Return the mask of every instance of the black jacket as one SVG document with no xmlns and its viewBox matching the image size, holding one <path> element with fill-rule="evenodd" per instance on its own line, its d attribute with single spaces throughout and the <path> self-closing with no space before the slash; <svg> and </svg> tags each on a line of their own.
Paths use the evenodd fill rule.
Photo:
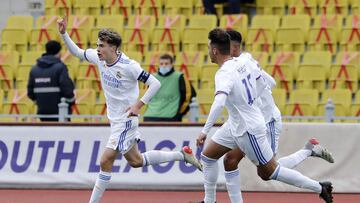
<svg viewBox="0 0 360 203">
<path fill-rule="evenodd" d="M 28 97 L 37 103 L 38 110 L 38 114 L 58 114 L 58 105 L 62 97 L 66 98 L 68 103 L 70 104 L 69 107 L 73 104 L 75 100 L 73 90 L 74 92 L 74 85 L 68 74 L 67 66 L 63 63 L 62 63 L 60 59 L 52 55 L 47 55 L 45 54 L 37 60 L 37 64 L 32 68 L 29 76 L 28 87 Z"/>
</svg>

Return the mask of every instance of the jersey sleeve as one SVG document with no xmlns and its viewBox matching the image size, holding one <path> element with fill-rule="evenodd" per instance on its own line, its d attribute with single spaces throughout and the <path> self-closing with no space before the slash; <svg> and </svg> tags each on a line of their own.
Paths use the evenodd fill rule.
<svg viewBox="0 0 360 203">
<path fill-rule="evenodd" d="M 99 58 L 97 54 L 97 51 L 94 49 L 86 49 L 84 52 L 84 57 L 87 61 L 91 63 L 96 64 L 99 62 Z"/>
<path fill-rule="evenodd" d="M 234 82 L 233 79 L 233 75 L 235 74 L 231 74 L 231 72 L 223 70 L 220 69 L 216 74 L 215 77 L 215 94 L 223 93 L 227 95 L 230 93 L 233 87 Z"/>
<path fill-rule="evenodd" d="M 139 63 L 135 62 L 131 62 L 130 64 L 131 68 L 129 69 L 131 74 L 131 77 L 135 80 L 137 80 L 145 84 L 150 76 L 150 74 L 144 70 L 143 69 L 140 65 Z"/>
</svg>

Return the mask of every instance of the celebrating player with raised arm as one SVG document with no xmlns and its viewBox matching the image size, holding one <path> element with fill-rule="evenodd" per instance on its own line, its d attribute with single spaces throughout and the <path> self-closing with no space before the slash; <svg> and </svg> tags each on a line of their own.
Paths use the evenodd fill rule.
<svg viewBox="0 0 360 203">
<path fill-rule="evenodd" d="M 266 137 L 266 124 L 260 108 L 256 104 L 256 99 L 266 85 L 265 80 L 262 78 L 260 69 L 249 67 L 255 65 L 248 62 L 244 57 L 232 58 L 230 54 L 230 37 L 224 30 L 218 29 L 214 29 L 209 34 L 209 55 L 212 61 L 220 66 L 215 76 L 215 98 L 213 103 L 206 123 L 197 140 L 198 145 L 203 145 L 208 133 L 225 106 L 229 114 L 229 118 L 206 145 L 202 155 L 202 159 L 204 167 L 204 173 L 205 203 L 213 203 L 216 199 L 216 185 L 218 170 L 217 160 L 230 150 L 238 148 L 245 153 L 252 162 L 257 165 L 259 176 L 265 180 L 277 180 L 295 186 L 311 190 L 317 193 L 328 203 L 332 202 L 332 186 L 330 182 L 318 182 L 311 179 L 294 170 L 283 167 L 275 161 L 273 152 L 269 143 Z"/>
<path fill-rule="evenodd" d="M 111 126 L 111 134 L 100 161 L 100 172 L 95 184 L 91 197 L 90 202 L 95 203 L 99 202 L 101 197 L 109 183 L 111 176 L 111 170 L 115 159 L 119 153 L 123 154 L 125 158 L 132 167 L 139 167 L 163 163 L 173 161 L 179 161 L 183 160 L 194 165 L 200 170 L 202 170 L 201 164 L 193 155 L 190 150 L 183 149 L 182 151 L 172 152 L 153 150 L 144 153 L 140 153 L 137 145 L 140 134 L 138 130 L 138 115 L 142 106 L 148 103 L 160 88 L 160 82 L 154 77 L 143 70 L 137 62 L 128 58 L 123 52 L 119 52 L 121 42 L 121 38 L 118 33 L 107 29 L 102 29 L 98 34 L 97 49 L 81 49 L 74 43 L 66 32 L 67 22 L 66 16 L 58 21 L 58 29 L 66 45 L 71 53 L 76 56 L 89 62 L 97 65 L 100 73 L 102 86 L 106 100 L 107 109 L 107 113 Z M 139 93 L 138 81 L 142 82 L 149 86 L 145 94 L 141 99 L 137 101 Z"/>
</svg>

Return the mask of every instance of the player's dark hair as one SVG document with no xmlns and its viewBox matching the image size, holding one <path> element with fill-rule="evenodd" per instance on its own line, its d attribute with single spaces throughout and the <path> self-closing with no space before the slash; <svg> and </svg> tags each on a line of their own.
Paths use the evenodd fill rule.
<svg viewBox="0 0 360 203">
<path fill-rule="evenodd" d="M 218 49 L 221 55 L 230 55 L 230 37 L 225 30 L 219 29 L 220 28 L 215 28 L 209 32 L 208 38 L 210 41 L 210 45 Z"/>
<path fill-rule="evenodd" d="M 117 32 L 110 29 L 103 29 L 99 31 L 98 36 L 99 40 L 107 42 L 110 45 L 116 46 L 117 48 L 121 46 L 122 40 L 120 36 Z"/>
<path fill-rule="evenodd" d="M 235 30 L 232 29 L 230 30 L 225 31 L 229 34 L 231 41 L 236 41 L 234 42 L 242 43 L 242 37 L 240 33 L 241 32 L 239 32 Z"/>
<path fill-rule="evenodd" d="M 160 59 L 170 60 L 170 63 L 173 63 L 173 57 L 171 55 L 167 54 L 164 54 L 160 56 Z"/>
</svg>

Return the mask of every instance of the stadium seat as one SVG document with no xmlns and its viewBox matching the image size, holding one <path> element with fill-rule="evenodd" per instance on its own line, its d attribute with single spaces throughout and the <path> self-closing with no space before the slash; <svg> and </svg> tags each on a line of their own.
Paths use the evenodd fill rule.
<svg viewBox="0 0 360 203">
<path fill-rule="evenodd" d="M 326 72 L 325 68 L 320 65 L 300 65 L 299 68 L 297 81 L 297 85 L 298 89 L 316 89 L 321 92 L 325 91 L 326 79 Z"/>
<path fill-rule="evenodd" d="M 206 52 L 208 49 L 208 38 L 204 36 L 206 36 L 208 35 L 208 31 L 206 29 L 200 28 L 185 28 L 184 32 L 182 51 L 187 51 L 185 52 L 192 51 L 199 51 Z"/>
<path fill-rule="evenodd" d="M 90 30 L 93 26 L 94 28 L 95 17 L 91 15 L 70 15 L 68 19 L 68 28 L 74 30 L 78 29 L 82 29 L 88 32 L 90 32 Z"/>
<path fill-rule="evenodd" d="M 290 104 L 307 104 L 313 107 L 314 109 L 318 105 L 319 99 L 319 91 L 315 89 L 297 89 L 290 92 L 289 103 Z"/>
<path fill-rule="evenodd" d="M 302 52 L 305 50 L 306 34 L 308 33 L 310 25 L 310 17 L 307 15 L 290 15 L 286 16 L 282 16 L 282 22 L 281 27 L 277 30 L 276 35 L 276 42 L 277 50 L 288 51 L 295 51 Z"/>
<path fill-rule="evenodd" d="M 92 114 L 92 108 L 94 105 L 96 101 L 96 94 L 94 90 L 92 89 L 76 89 L 74 92 L 76 100 L 75 104 L 72 107 L 72 114 L 75 115 L 88 115 Z M 92 119 L 84 118 L 74 118 L 73 117 L 72 122 L 86 122 L 91 120 Z"/>
<path fill-rule="evenodd" d="M 30 109 L 27 104 L 23 103 L 4 103 L 1 108 L 2 108 L 2 114 L 16 115 L 21 114 L 26 115 L 30 114 Z M 22 122 L 27 121 L 27 117 L 26 116 L 24 117 L 4 117 L 0 118 L 0 121 L 5 122 Z"/>
<path fill-rule="evenodd" d="M 45 14 L 48 15 L 57 15 L 62 16 L 65 14 L 68 16 L 72 14 L 72 9 L 71 9 L 73 5 L 72 2 L 72 0 L 45 0 Z"/>
<path fill-rule="evenodd" d="M 0 65 L 0 89 L 5 90 L 3 91 L 8 91 L 13 89 L 14 70 L 11 66 L 7 65 Z"/>
<path fill-rule="evenodd" d="M 348 15 L 348 4 L 349 6 L 348 0 L 320 0 L 319 3 L 320 14 L 331 14 L 344 15 Z"/>
<path fill-rule="evenodd" d="M 208 115 L 210 111 L 210 108 L 212 104 L 214 97 L 214 90 L 212 89 L 201 89 L 197 94 L 197 101 L 199 105 L 199 111 L 201 115 Z"/>
<path fill-rule="evenodd" d="M 129 16 L 128 24 L 128 28 L 132 28 L 145 29 L 150 31 L 154 29 L 156 23 L 156 19 L 154 16 L 150 15 L 133 15 Z"/>
<path fill-rule="evenodd" d="M 98 35 L 100 30 L 104 28 L 110 29 L 116 31 L 122 38 L 123 36 L 124 17 L 120 15 L 101 15 L 96 18 L 96 26 L 91 28 L 90 35 L 90 43 L 91 47 L 96 47 L 97 45 Z"/>
<path fill-rule="evenodd" d="M 143 55 L 139 52 L 133 51 L 128 51 L 125 53 L 130 59 L 134 60 L 139 63 L 142 63 L 143 59 Z"/>
<path fill-rule="evenodd" d="M 134 0 L 134 3 L 135 13 L 139 15 L 151 15 L 157 18 L 162 14 L 162 2 L 158 0 Z"/>
<path fill-rule="evenodd" d="M 290 66 L 286 64 L 279 64 L 275 65 L 269 65 L 265 66 L 265 68 L 266 72 L 270 74 L 275 80 L 277 84 L 277 88 L 283 88 L 288 93 L 293 90 L 294 72 L 293 68 Z"/>
<path fill-rule="evenodd" d="M 83 63 L 79 65 L 79 70 L 77 78 L 77 88 L 82 89 L 92 89 L 97 91 L 98 92 L 102 90 L 101 85 L 99 72 L 96 66 L 92 64 L 88 63 Z"/>
<path fill-rule="evenodd" d="M 31 72 L 32 65 L 23 65 L 21 64 L 17 70 L 15 80 L 16 78 L 16 89 L 26 89 L 27 87 L 29 76 L 30 70 Z"/>
<path fill-rule="evenodd" d="M 287 103 L 285 107 L 285 111 L 284 115 L 291 116 L 313 116 L 315 115 L 315 111 L 314 107 L 308 104 L 304 103 Z M 305 119 L 293 119 L 289 120 L 285 120 L 288 122 L 295 122 L 308 121 Z"/>
<path fill-rule="evenodd" d="M 152 41 L 153 51 L 162 51 L 171 52 L 174 54 L 180 51 L 180 33 L 178 29 L 168 28 L 155 28 L 153 32 L 153 36 Z"/>
<path fill-rule="evenodd" d="M 91 115 L 93 110 L 91 105 L 88 103 L 75 103 L 72 107 L 72 115 L 75 116 L 87 115 Z M 79 117 L 81 118 L 71 118 L 71 122 L 90 122 L 93 120 L 90 118 L 83 118 Z"/>
<path fill-rule="evenodd" d="M 105 102 L 103 103 L 96 103 L 93 108 L 93 114 L 96 115 L 101 115 L 106 117 L 104 118 L 96 118 L 92 121 L 98 122 L 102 122 L 101 123 L 107 122 L 105 123 L 109 122 L 108 118 L 105 116 L 107 115 L 106 108 L 106 104 Z"/>
<path fill-rule="evenodd" d="M 44 51 L 45 49 L 45 45 L 48 41 L 53 40 L 60 41 L 58 31 L 53 29 L 39 29 L 35 28 L 30 31 L 30 50 L 33 51 Z"/>
<path fill-rule="evenodd" d="M 256 8 L 257 14 L 264 15 L 284 15 L 285 13 L 285 0 L 274 0 L 270 1 L 266 0 L 257 0 L 256 3 Z"/>
<path fill-rule="evenodd" d="M 355 93 L 358 89 L 358 81 L 359 83 L 358 76 L 358 68 L 352 65 L 332 65 L 330 71 L 329 84 L 330 88 L 335 89 L 345 89 L 345 88 L 350 90 Z"/>
<path fill-rule="evenodd" d="M 101 1 L 103 0 L 73 0 L 74 2 L 73 6 L 75 15 L 94 15 L 92 16 L 100 15 L 101 13 Z"/>
<path fill-rule="evenodd" d="M 332 56 L 331 52 L 327 51 L 306 51 L 303 56 L 303 60 L 302 64 L 313 65 L 320 65 L 325 68 L 327 73 L 330 71 L 330 66 L 332 62 Z"/>
<path fill-rule="evenodd" d="M 161 28 L 167 28 L 176 29 L 180 32 L 182 32 L 185 27 L 186 23 L 186 17 L 183 15 L 163 15 L 159 17 L 158 23 L 158 27 Z"/>
<path fill-rule="evenodd" d="M 77 103 L 87 103 L 91 105 L 91 106 L 95 104 L 96 102 L 96 92 L 92 89 L 75 89 L 74 94 L 75 94 L 76 102 Z"/>
<path fill-rule="evenodd" d="M 265 52 L 261 52 L 253 51 L 255 52 L 251 52 L 253 58 L 257 61 L 258 61 L 258 62 L 262 68 L 265 68 L 269 61 L 269 53 Z"/>
<path fill-rule="evenodd" d="M 352 101 L 352 95 L 350 90 L 348 89 L 328 89 L 323 92 L 320 104 L 326 104 L 328 101 L 328 99 L 332 99 L 333 103 L 336 104 L 340 104 L 346 107 L 348 107 L 351 105 Z"/>
<path fill-rule="evenodd" d="M 240 15 L 223 15 L 220 19 L 220 27 L 226 29 L 233 29 L 241 33 L 243 40 L 244 41 L 245 41 L 247 37 L 248 23 L 248 16 L 243 14 L 238 14 Z"/>
<path fill-rule="evenodd" d="M 250 51 L 263 51 L 267 52 L 272 53 L 274 49 L 275 33 L 278 28 L 279 28 L 280 22 L 280 18 L 279 16 L 271 15 L 255 15 L 252 20 L 252 26 L 248 30 L 246 45 Z"/>
<path fill-rule="evenodd" d="M 132 29 L 127 28 L 124 30 L 124 34 L 123 49 L 125 51 L 137 51 L 143 53 L 141 54 L 145 54 L 148 50 L 149 43 L 150 39 L 149 40 L 150 32 L 144 29 Z"/>
<path fill-rule="evenodd" d="M 14 70 L 17 68 L 20 60 L 19 59 L 19 53 L 16 51 L 0 51 L 0 66 L 4 65 L 8 65 L 9 66 Z"/>
<path fill-rule="evenodd" d="M 0 89 L 0 106 L 2 106 L 4 102 L 5 98 L 5 94 L 3 90 Z M 0 115 L 2 113 L 0 109 Z"/>
<path fill-rule="evenodd" d="M 354 14 L 360 15 L 360 1 L 356 0 L 353 0 L 351 4 L 352 12 Z"/>
<path fill-rule="evenodd" d="M 27 105 L 28 105 L 29 109 L 33 104 L 33 101 L 28 98 L 27 95 L 27 89 L 13 89 L 8 91 L 7 98 L 6 102 L 9 103 L 23 103 Z"/>
<path fill-rule="evenodd" d="M 345 116 L 349 116 L 350 108 L 351 107 L 340 105 L 342 104 L 334 104 L 334 116 L 340 116 L 344 117 Z M 326 108 L 326 104 L 319 104 L 317 108 L 317 116 L 325 116 Z M 343 122 L 344 120 L 339 119 L 335 119 L 334 122 Z"/>
<path fill-rule="evenodd" d="M 193 11 L 193 0 L 169 0 L 165 5 L 165 14 L 168 15 L 173 15 L 180 14 L 184 15 L 188 18 L 192 15 Z"/>
<path fill-rule="evenodd" d="M 33 24 L 34 20 L 32 16 L 21 16 L 13 15 L 8 18 L 7 23 L 5 28 L 10 29 L 21 29 L 25 30 L 26 34 L 27 32 L 28 34 L 33 27 Z"/>
<path fill-rule="evenodd" d="M 272 93 L 275 103 L 282 113 L 286 112 L 285 111 L 286 97 L 286 93 L 285 89 L 275 88 L 276 89 L 272 89 Z"/>
<path fill-rule="evenodd" d="M 176 53 L 176 56 L 175 65 L 179 65 L 179 66 L 184 64 L 185 65 L 193 65 L 199 67 L 200 67 L 203 65 L 205 56 L 203 52 L 198 51 L 196 52 L 180 52 Z"/>
<path fill-rule="evenodd" d="M 288 8 L 289 6 L 289 13 L 293 15 L 304 14 L 306 14 L 312 17 L 315 17 L 313 16 L 317 15 L 317 1 L 309 0 L 290 0 L 289 3 Z"/>
<path fill-rule="evenodd" d="M 35 28 L 42 29 L 40 28 L 47 29 L 52 29 L 57 30 L 57 21 L 59 17 L 55 15 L 46 15 L 42 16 L 39 16 L 37 19 L 36 17 Z"/>
<path fill-rule="evenodd" d="M 1 37 L 1 50 L 4 51 L 19 51 L 17 52 L 23 53 L 27 51 L 28 39 L 28 35 L 24 29 L 10 29 L 6 28 L 2 30 Z"/>
<path fill-rule="evenodd" d="M 353 16 L 348 16 L 346 19 L 346 26 L 341 30 L 339 43 L 340 41 L 340 50 L 347 51 L 356 51 L 360 49 L 360 34 L 359 30 L 360 20 L 360 15 L 351 15 Z"/>
<path fill-rule="evenodd" d="M 77 57 L 73 56 L 69 51 L 65 51 L 61 53 L 61 59 L 63 63 L 67 66 L 69 75 L 72 80 L 74 81 L 77 77 L 78 73 L 78 69 L 80 61 Z"/>
<path fill-rule="evenodd" d="M 131 11 L 133 1 L 131 0 L 103 0 L 104 4 L 104 14 L 107 15 L 116 15 L 120 14 L 121 15 L 126 19 L 128 19 L 131 14 L 132 14 Z"/>
<path fill-rule="evenodd" d="M 203 28 L 207 30 L 208 32 L 212 29 L 216 27 L 217 27 L 217 19 L 215 15 L 194 15 L 190 17 L 189 22 L 188 28 Z"/>
<path fill-rule="evenodd" d="M 215 75 L 218 70 L 219 69 L 217 65 L 213 64 L 206 64 L 201 67 L 200 81 L 200 85 L 201 89 L 214 89 L 215 87 Z"/>
</svg>

